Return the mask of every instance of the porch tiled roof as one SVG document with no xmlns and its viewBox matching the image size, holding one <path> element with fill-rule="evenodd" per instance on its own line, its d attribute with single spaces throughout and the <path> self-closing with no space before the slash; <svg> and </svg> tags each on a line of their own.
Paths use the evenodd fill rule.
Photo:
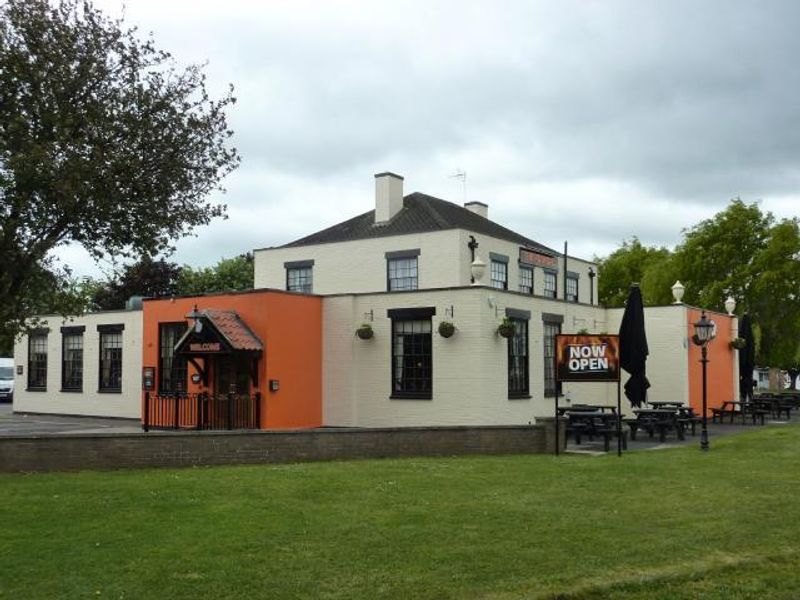
<svg viewBox="0 0 800 600">
<path fill-rule="evenodd" d="M 263 343 L 252 331 L 236 312 L 231 310 L 205 309 L 200 313 L 209 320 L 219 332 L 228 342 L 234 350 L 255 351 L 259 351 L 263 350 Z"/>
</svg>

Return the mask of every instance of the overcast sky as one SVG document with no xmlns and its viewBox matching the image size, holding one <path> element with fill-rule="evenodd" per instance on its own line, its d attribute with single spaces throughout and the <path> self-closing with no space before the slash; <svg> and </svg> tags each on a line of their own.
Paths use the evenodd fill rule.
<svg viewBox="0 0 800 600">
<path fill-rule="evenodd" d="M 197 237 L 180 241 L 173 260 L 199 267 L 256 248 L 282 244 L 374 208 L 374 173 L 389 170 L 405 176 L 405 193 L 419 191 L 461 204 L 466 199 L 461 182 L 452 176 L 459 169 L 466 172 L 466 198 L 488 203 L 491 219 L 557 249 L 568 239 L 571 254 L 587 258 L 608 253 L 634 234 L 646 243 L 671 245 L 679 241 L 681 229 L 712 215 L 737 196 L 784 217 L 800 215 L 800 2 L 669 1 L 583 2 L 296 2 L 128 0 L 125 21 L 153 34 L 158 46 L 173 53 L 179 64 L 208 61 L 209 88 L 218 95 L 232 82 L 238 101 L 229 116 L 243 164 L 224 181 L 229 218 L 198 230 Z M 97 274 L 76 249 L 61 254 L 79 274 Z M 121 15 L 120 0 L 97 2 L 109 14 Z"/>
</svg>

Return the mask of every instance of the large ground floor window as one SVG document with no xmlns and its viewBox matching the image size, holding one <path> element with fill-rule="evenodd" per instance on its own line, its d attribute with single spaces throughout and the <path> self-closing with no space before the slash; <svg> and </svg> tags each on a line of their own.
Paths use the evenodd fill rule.
<svg viewBox="0 0 800 600">
<path fill-rule="evenodd" d="M 543 315 L 543 324 L 544 332 L 543 339 L 544 361 L 544 395 L 548 397 L 556 396 L 557 384 L 555 374 L 555 336 L 561 333 L 561 324 L 563 321 L 563 316 L 559 315 Z"/>
<path fill-rule="evenodd" d="M 187 325 L 183 322 L 177 323 L 160 323 L 159 328 L 159 391 L 163 393 L 186 392 L 187 387 L 188 366 L 186 356 L 175 355 L 175 346 L 186 331 Z"/>
<path fill-rule="evenodd" d="M 391 398 L 432 399 L 432 333 L 431 316 L 435 313 L 435 309 L 398 309 L 389 311 L 389 316 L 392 320 L 392 335 Z"/>
<path fill-rule="evenodd" d="M 508 394 L 510 399 L 529 398 L 529 369 L 528 346 L 528 319 L 511 318 L 515 330 L 514 335 L 508 339 Z"/>
</svg>

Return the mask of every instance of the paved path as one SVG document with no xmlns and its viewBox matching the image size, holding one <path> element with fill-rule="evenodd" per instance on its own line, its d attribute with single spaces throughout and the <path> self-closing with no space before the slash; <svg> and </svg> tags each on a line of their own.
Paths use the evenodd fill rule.
<svg viewBox="0 0 800 600">
<path fill-rule="evenodd" d="M 124 433 L 141 432 L 141 427 L 136 420 L 54 415 L 35 415 L 13 414 L 12 409 L 12 404 L 0 404 L 0 437 L 6 436 L 64 434 Z"/>
<path fill-rule="evenodd" d="M 628 440 L 628 451 L 653 450 L 691 445 L 700 446 L 700 426 L 698 423 L 695 437 L 690 432 L 685 435 L 685 439 L 681 441 L 673 434 L 668 435 L 664 443 L 659 442 L 657 434 L 651 440 L 646 432 L 640 431 L 638 432 L 636 441 Z M 709 445 L 713 448 L 715 438 L 753 430 L 762 427 L 784 426 L 800 422 L 800 414 L 794 411 L 792 419 L 788 421 L 784 420 L 768 419 L 765 426 L 758 425 L 722 424 L 714 424 L 708 421 Z M 591 442 L 584 438 L 580 445 L 574 443 L 574 440 L 570 437 L 567 444 L 567 452 L 595 454 L 605 454 L 603 440 L 598 438 Z M 611 453 L 617 453 L 617 441 L 614 437 L 611 442 Z"/>
<path fill-rule="evenodd" d="M 66 434 L 76 435 L 102 433 L 142 433 L 139 421 L 133 420 L 74 416 L 13 414 L 11 404 L 0 404 L 0 437 L 37 435 Z M 668 436 L 665 443 L 660 443 L 657 436 L 650 440 L 645 432 L 640 432 L 636 442 L 629 440 L 628 450 L 651 450 L 700 444 L 699 425 L 696 436 L 686 435 L 684 441 L 677 440 L 674 434 Z M 709 433 L 710 443 L 713 448 L 714 439 L 720 436 L 749 431 L 761 426 L 745 425 L 721 425 L 709 423 Z M 604 453 L 602 440 L 589 441 L 585 439 L 578 446 L 570 437 L 567 447 L 567 452 L 587 453 L 591 454 Z M 768 421 L 767 426 L 779 426 L 794 422 L 800 422 L 800 415 L 795 414 L 792 421 Z M 611 444 L 611 452 L 616 452 L 616 438 Z"/>
</svg>

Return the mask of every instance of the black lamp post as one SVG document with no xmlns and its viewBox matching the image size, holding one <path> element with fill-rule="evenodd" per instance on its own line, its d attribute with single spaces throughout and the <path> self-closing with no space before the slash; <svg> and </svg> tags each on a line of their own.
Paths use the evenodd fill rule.
<svg viewBox="0 0 800 600">
<path fill-rule="evenodd" d="M 707 356 L 707 344 L 714 339 L 716 333 L 715 328 L 715 323 L 706 316 L 705 311 L 703 311 L 699 320 L 693 324 L 695 332 L 692 341 L 701 348 L 702 378 L 702 418 L 701 441 L 701 449 L 707 451 L 709 447 L 707 425 L 707 363 L 709 362 Z"/>
</svg>

